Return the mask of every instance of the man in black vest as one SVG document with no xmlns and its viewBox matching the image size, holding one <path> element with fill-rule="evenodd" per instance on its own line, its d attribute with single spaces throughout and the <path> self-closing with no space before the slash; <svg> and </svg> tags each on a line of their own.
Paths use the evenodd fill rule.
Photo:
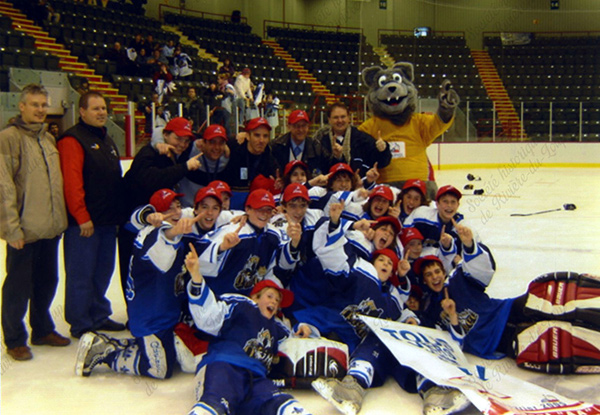
<svg viewBox="0 0 600 415">
<path fill-rule="evenodd" d="M 110 301 L 106 297 L 115 263 L 117 225 L 123 222 L 122 170 L 116 145 L 108 135 L 105 126 L 108 119 L 106 101 L 100 93 L 91 91 L 81 96 L 79 103 L 80 122 L 65 132 L 58 142 L 58 146 L 65 186 L 65 196 L 68 212 L 69 226 L 65 232 L 64 251 L 66 278 L 65 305 L 65 318 L 71 326 L 71 336 L 78 338 L 87 331 L 96 330 L 118 331 L 126 329 L 124 325 L 113 321 L 108 317 L 112 314 Z"/>
</svg>

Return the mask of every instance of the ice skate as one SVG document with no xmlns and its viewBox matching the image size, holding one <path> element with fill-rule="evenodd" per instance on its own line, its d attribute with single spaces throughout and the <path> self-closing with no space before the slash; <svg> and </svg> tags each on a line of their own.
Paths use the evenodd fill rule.
<svg viewBox="0 0 600 415">
<path fill-rule="evenodd" d="M 79 341 L 76 364 L 75 367 L 75 374 L 79 376 L 89 376 L 94 367 L 103 362 L 108 354 L 118 349 L 117 342 L 104 335 L 102 335 L 92 332 L 88 332 L 83 335 Z"/>
<path fill-rule="evenodd" d="M 346 376 L 342 381 L 332 378 L 320 378 L 312 382 L 313 388 L 325 399 L 333 405 L 341 412 L 347 415 L 356 415 L 360 411 L 363 399 L 366 392 L 358 383 L 354 377 L 350 376 Z"/>
<path fill-rule="evenodd" d="M 466 396 L 458 389 L 436 386 L 434 386 L 424 393 L 423 398 L 423 415 L 447 415 L 456 413 L 465 409 L 470 405 L 470 402 Z"/>
</svg>

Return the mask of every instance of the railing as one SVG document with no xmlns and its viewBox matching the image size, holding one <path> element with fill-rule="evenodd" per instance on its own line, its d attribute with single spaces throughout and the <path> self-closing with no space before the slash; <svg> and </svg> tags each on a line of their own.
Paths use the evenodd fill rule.
<svg viewBox="0 0 600 415">
<path fill-rule="evenodd" d="M 196 10 L 178 7 L 165 4 L 159 4 L 159 19 L 162 20 L 163 18 L 163 9 L 173 9 L 179 12 L 174 14 L 184 15 L 185 14 L 199 14 L 202 19 L 206 16 L 209 16 L 215 20 L 231 21 L 231 15 L 222 14 L 207 12 Z M 242 16 L 241 21 L 242 23 L 247 24 L 247 18 Z M 217 16 L 214 19 L 212 16 Z"/>
<path fill-rule="evenodd" d="M 542 38 L 550 38 L 554 37 L 561 38 L 565 38 L 573 36 L 600 36 L 600 31 L 566 31 L 554 32 L 550 31 L 534 32 L 527 31 L 521 32 L 511 32 L 491 31 L 487 31 L 482 33 L 482 45 L 486 46 L 485 45 L 485 41 L 486 37 L 501 37 L 501 33 L 530 33 L 536 36 L 542 36 Z"/>
<path fill-rule="evenodd" d="M 313 24 L 296 23 L 290 22 L 271 20 L 263 20 L 263 39 L 268 39 L 267 31 L 268 23 L 281 25 L 281 27 L 288 28 L 292 28 L 296 27 L 301 28 L 310 28 L 310 30 L 334 31 L 339 32 L 360 33 L 362 39 L 363 32 L 363 28 L 357 27 L 332 26 Z"/>
<path fill-rule="evenodd" d="M 377 34 L 378 42 L 378 46 L 382 46 L 381 38 L 382 34 L 391 34 L 411 36 L 414 37 L 414 43 L 418 42 L 418 37 L 414 36 L 414 30 L 389 29 L 378 29 L 378 36 Z M 453 36 L 465 38 L 465 31 L 433 31 L 432 29 L 431 33 L 432 37 L 439 36 Z"/>
</svg>

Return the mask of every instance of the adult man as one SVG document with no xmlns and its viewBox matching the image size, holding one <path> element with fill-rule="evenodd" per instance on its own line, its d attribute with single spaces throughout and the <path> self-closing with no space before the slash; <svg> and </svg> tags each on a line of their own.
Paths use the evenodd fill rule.
<svg viewBox="0 0 600 415">
<path fill-rule="evenodd" d="M 203 100 L 197 95 L 197 91 L 195 87 L 189 87 L 187 93 L 188 98 L 184 102 L 184 116 L 189 119 L 193 122 L 192 126 L 194 131 L 198 132 L 202 124 L 206 118 L 206 112 Z"/>
<path fill-rule="evenodd" d="M 306 163 L 312 176 L 316 176 L 329 170 L 328 160 L 323 154 L 320 142 L 308 136 L 310 121 L 306 112 L 302 110 L 295 110 L 288 116 L 288 126 L 289 132 L 277 138 L 271 142 L 271 150 L 280 170 L 283 171 L 287 163 L 294 160 L 301 160 Z"/>
<path fill-rule="evenodd" d="M 71 326 L 71 336 L 78 338 L 85 332 L 93 330 L 103 330 L 114 331 L 124 330 L 126 326 L 108 319 L 112 312 L 110 302 L 105 296 L 114 269 L 117 225 L 124 222 L 122 203 L 122 173 L 118 151 L 113 141 L 107 134 L 105 126 L 107 119 L 107 107 L 103 97 L 99 92 L 91 91 L 81 97 L 79 101 L 80 122 L 65 132 L 58 142 L 62 170 L 65 183 L 65 195 L 69 217 L 69 226 L 65 233 L 64 250 L 66 277 L 65 306 L 65 318 Z"/>
<path fill-rule="evenodd" d="M 241 74 L 237 76 L 234 85 L 236 92 L 237 99 L 236 100 L 236 104 L 240 111 L 240 123 L 242 123 L 247 119 L 245 114 L 246 110 L 250 108 L 252 104 L 253 98 L 253 92 L 254 86 L 250 79 L 251 74 L 251 70 L 248 68 L 244 68 Z"/>
<path fill-rule="evenodd" d="M 27 304 L 30 303 L 30 321 L 33 345 L 68 346 L 70 340 L 57 334 L 49 309 L 55 294 L 58 283 L 58 245 L 61 233 L 66 229 L 67 222 L 63 191 L 63 183 L 55 140 L 46 130 L 44 122 L 48 109 L 48 93 L 41 85 L 30 84 L 23 89 L 19 104 L 20 116 L 7 128 L 0 132 L 0 193 L 0 237 L 7 242 L 6 265 L 7 272 L 2 291 L 2 330 L 8 354 L 16 360 L 28 360 L 34 357 L 26 344 L 28 335 L 23 320 L 27 311 Z"/>
<path fill-rule="evenodd" d="M 235 209 L 243 208 L 243 202 L 253 180 L 261 176 L 268 179 L 276 177 L 276 163 L 273 157 L 269 145 L 271 127 L 264 118 L 254 118 L 247 123 L 246 130 L 249 138 L 239 145 L 235 140 L 231 140 L 231 153 L 229 162 L 223 174 L 223 180 L 230 185 L 234 193 L 232 199 L 231 207 Z"/>
<path fill-rule="evenodd" d="M 378 162 L 378 169 L 387 166 L 391 161 L 391 154 L 389 148 L 389 144 L 380 139 L 376 140 L 371 136 L 350 125 L 349 111 L 346 105 L 340 102 L 331 105 L 328 109 L 327 113 L 329 122 L 329 126 L 321 129 L 315 133 L 314 139 L 320 142 L 324 153 L 328 155 L 330 161 L 329 167 L 340 162 L 342 162 L 350 165 L 355 172 L 358 168 L 364 174 Z"/>
</svg>

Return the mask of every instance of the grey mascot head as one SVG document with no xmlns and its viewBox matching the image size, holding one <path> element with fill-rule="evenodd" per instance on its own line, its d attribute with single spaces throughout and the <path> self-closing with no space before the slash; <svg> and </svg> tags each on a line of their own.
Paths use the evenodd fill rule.
<svg viewBox="0 0 600 415">
<path fill-rule="evenodd" d="M 418 97 L 418 92 L 414 84 L 414 68 L 412 64 L 407 62 L 397 62 L 393 67 L 385 69 L 377 66 L 364 69 L 362 73 L 363 81 L 369 88 L 367 98 L 369 106 L 374 115 L 378 117 L 391 120 L 395 125 L 402 125 L 408 120 L 415 110 Z"/>
</svg>

